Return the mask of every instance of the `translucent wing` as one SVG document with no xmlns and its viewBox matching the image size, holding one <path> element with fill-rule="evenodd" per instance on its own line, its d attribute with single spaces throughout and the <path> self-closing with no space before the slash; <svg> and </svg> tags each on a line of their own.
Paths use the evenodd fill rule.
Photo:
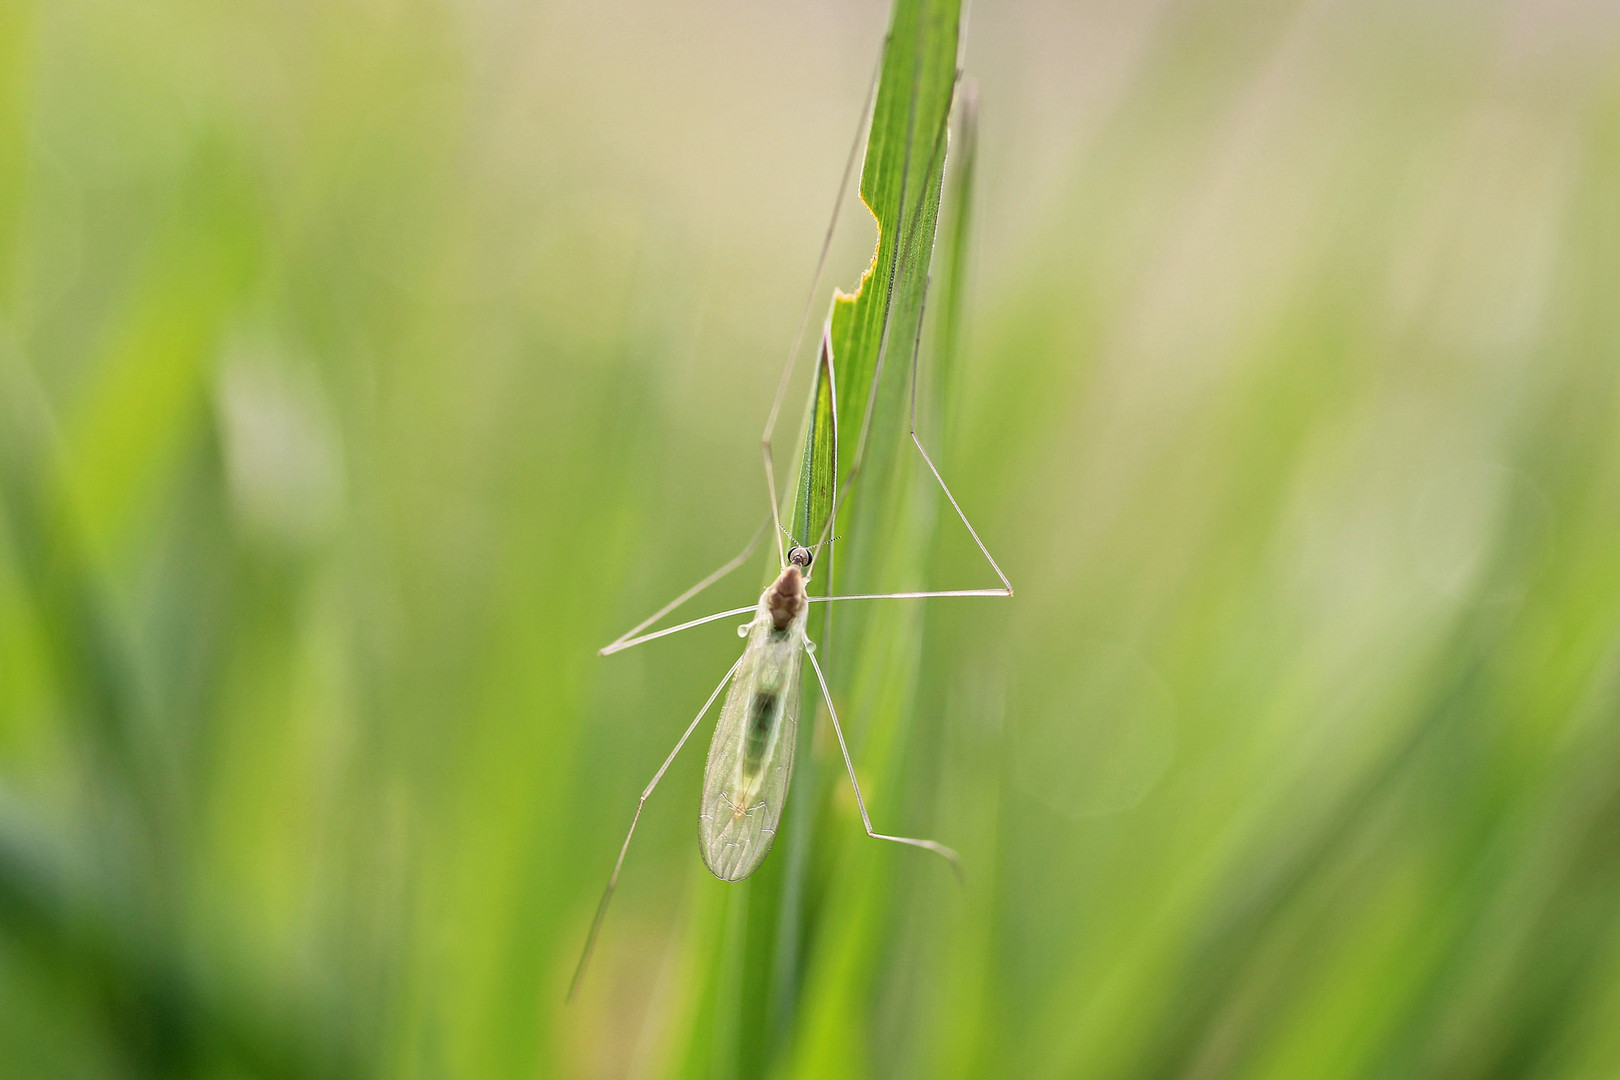
<svg viewBox="0 0 1620 1080">
<path fill-rule="evenodd" d="M 783 631 L 775 631 L 768 617 L 760 616 L 751 627 L 746 649 L 725 701 L 708 755 L 699 818 L 700 850 L 710 871 L 723 880 L 738 881 L 756 870 L 773 843 L 791 779 L 800 699 L 800 680 L 805 640 L 802 615 Z"/>
</svg>

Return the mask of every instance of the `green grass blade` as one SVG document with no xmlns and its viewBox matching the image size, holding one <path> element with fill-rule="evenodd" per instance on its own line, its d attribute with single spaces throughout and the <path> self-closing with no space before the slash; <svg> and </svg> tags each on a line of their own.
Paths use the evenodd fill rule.
<svg viewBox="0 0 1620 1080">
<path fill-rule="evenodd" d="M 809 408 L 810 416 L 801 459 L 795 497 L 788 520 L 790 533 L 803 545 L 819 544 L 830 535 L 827 531 L 833 502 L 833 480 L 838 431 L 835 421 L 834 380 L 830 343 L 824 335 L 816 365 Z"/>
<path fill-rule="evenodd" d="M 908 429 L 909 359 L 920 326 L 937 224 L 947 145 L 946 128 L 957 79 L 959 12 L 955 3 L 899 3 L 894 8 L 862 176 L 861 196 L 880 226 L 878 250 L 857 294 L 835 298 L 829 324 L 840 432 L 839 553 L 839 591 L 911 587 L 932 529 L 931 503 L 916 501 L 915 475 L 901 465 Z M 796 1040 L 782 1071 L 788 1076 L 848 1075 L 858 1061 L 870 1010 L 863 994 L 877 933 L 895 909 L 885 900 L 895 862 L 912 854 L 865 838 L 854 815 L 840 812 L 816 828 L 815 865 L 823 891 L 803 935 L 812 945 L 799 989 Z M 886 604 L 858 613 L 839 613 L 852 632 L 841 635 L 831 654 L 830 680 L 863 776 L 891 794 L 906 738 L 920 648 L 921 606 Z M 820 795 L 842 810 L 849 809 L 848 780 L 835 755 L 819 768 Z M 891 798 L 875 812 L 893 814 L 901 808 Z"/>
<path fill-rule="evenodd" d="M 861 581 L 883 552 L 926 551 L 926 534 L 890 528 L 889 518 L 908 497 L 909 474 L 895 470 L 897 439 L 906 435 L 907 368 L 919 324 L 938 215 L 947 140 L 945 130 L 957 79 L 958 5 L 905 0 L 895 5 L 877 87 L 860 185 L 861 198 L 879 226 L 878 250 L 855 295 L 835 295 L 813 376 L 797 473 L 784 523 L 799 543 L 816 544 L 834 535 L 834 517 L 860 531 L 837 545 L 841 587 L 847 567 Z M 803 965 L 804 951 L 829 934 L 842 941 L 841 911 L 816 902 L 825 883 L 819 880 L 851 837 L 846 821 L 831 832 L 813 820 L 828 791 L 848 786 L 843 768 L 815 760 L 812 724 L 806 723 L 788 820 L 782 848 L 743 888 L 751 932 L 729 940 L 716 969 L 736 970 L 738 948 L 750 992 L 715 1008 L 737 1014 L 713 1017 L 717 1038 L 737 1045 L 723 1057 L 737 1064 L 737 1075 L 761 1075 L 780 1067 L 803 1021 L 800 1012 L 810 970 Z M 911 661 L 871 672 L 869 677 L 896 687 L 910 685 L 918 629 L 913 610 L 890 633 Z M 815 592 L 832 592 L 834 549 L 822 547 L 814 563 Z M 832 610 L 821 611 L 815 637 L 828 644 Z M 858 464 L 859 489 L 837 490 Z M 816 687 L 810 684 L 807 713 L 817 710 Z M 903 725 L 888 723 L 891 732 L 903 732 Z"/>
<path fill-rule="evenodd" d="M 933 398 L 940 403 L 945 423 L 941 425 L 948 433 L 953 427 L 951 420 L 960 410 L 961 400 L 956 391 L 962 345 L 974 223 L 974 204 L 978 135 L 978 96 L 975 82 L 967 78 L 959 91 L 955 135 L 951 149 L 951 186 L 942 230 L 944 239 L 945 278 L 938 288 L 937 348 L 933 351 L 928 376 L 934 388 Z"/>
<path fill-rule="evenodd" d="M 854 296 L 836 296 L 829 322 L 843 441 L 840 451 L 840 483 L 848 476 L 857 456 L 866 453 L 872 433 L 892 430 L 904 400 L 904 365 L 888 362 L 912 343 L 919 322 L 937 216 L 946 145 L 945 130 L 957 79 L 959 5 L 954 2 L 902 2 L 895 5 L 878 88 L 860 186 L 861 199 L 880 227 L 876 256 Z M 866 472 L 887 475 L 888 456 L 878 454 Z"/>
</svg>

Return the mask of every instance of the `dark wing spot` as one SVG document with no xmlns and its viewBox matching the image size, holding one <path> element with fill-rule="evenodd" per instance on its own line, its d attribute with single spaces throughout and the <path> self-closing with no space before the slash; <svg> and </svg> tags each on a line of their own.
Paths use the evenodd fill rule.
<svg viewBox="0 0 1620 1080">
<path fill-rule="evenodd" d="M 746 732 L 745 755 L 745 769 L 750 776 L 756 773 L 769 741 L 777 713 L 779 694 L 773 691 L 757 691 L 751 701 Z"/>
<path fill-rule="evenodd" d="M 753 700 L 750 718 L 751 729 L 757 732 L 768 732 L 770 721 L 778 695 L 771 691 L 757 691 Z"/>
</svg>

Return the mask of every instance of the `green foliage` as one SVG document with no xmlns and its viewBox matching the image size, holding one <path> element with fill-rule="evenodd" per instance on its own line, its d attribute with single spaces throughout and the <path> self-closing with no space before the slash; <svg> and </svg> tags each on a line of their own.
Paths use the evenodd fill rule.
<svg viewBox="0 0 1620 1080">
<path fill-rule="evenodd" d="M 897 450 L 907 431 L 910 351 L 920 331 L 946 156 L 946 128 L 957 79 L 957 2 L 897 2 L 880 67 L 861 177 L 860 196 L 879 226 L 878 248 L 855 296 L 836 296 L 817 358 L 790 529 L 803 544 L 831 536 L 833 507 L 852 530 L 838 539 L 838 582 L 862 581 L 863 569 L 888 551 L 914 560 L 927 549 L 927 519 L 901 516 L 890 503 L 912 499 L 911 477 L 895 468 Z M 724 905 L 729 928 L 706 985 L 713 986 L 716 1027 L 711 1052 L 690 1061 L 685 1076 L 824 1075 L 847 1038 L 860 1036 L 864 1020 L 840 1004 L 861 1001 L 861 975 L 839 971 L 839 955 L 874 929 L 879 910 L 870 891 L 881 888 L 887 874 L 879 868 L 857 869 L 868 854 L 845 841 L 871 843 L 836 806 L 837 794 L 847 799 L 846 775 L 827 735 L 825 713 L 819 724 L 801 723 L 800 763 L 777 863 L 742 885 Z M 914 604 L 883 619 L 843 619 L 833 660 L 835 692 L 858 681 L 903 688 L 916 679 L 916 649 L 896 656 L 866 644 L 869 633 L 917 637 L 921 632 L 920 609 Z M 860 718 L 863 762 L 893 774 L 904 735 L 907 701 L 903 692 Z M 819 592 L 834 592 L 834 553 L 825 548 L 814 570 Z M 813 634 L 823 647 L 833 640 L 834 612 L 824 607 Z M 805 672 L 806 720 L 819 711 L 820 685 Z M 896 846 L 878 857 L 909 859 L 920 853 Z M 841 1034 L 836 1040 L 819 1033 L 831 1023 Z M 834 497 L 834 464 L 843 489 Z M 856 892 L 843 883 L 859 880 L 865 888 Z"/>
<path fill-rule="evenodd" d="M 818 545 L 829 536 L 834 496 L 837 450 L 837 429 L 834 396 L 835 376 L 830 349 L 825 338 L 817 356 L 808 408 L 808 425 L 798 468 L 797 492 L 788 515 L 789 532 L 803 544 Z"/>
<path fill-rule="evenodd" d="M 981 585 L 989 575 L 908 446 L 909 354 L 923 323 L 919 430 L 1019 593 L 1017 599 L 838 605 L 819 649 L 878 828 L 936 837 L 963 852 L 965 887 L 935 857 L 866 840 L 823 718 L 801 724 L 800 772 L 776 852 L 741 888 L 710 879 L 693 844 L 703 730 L 648 803 L 584 993 L 565 1007 L 567 978 L 638 793 L 738 649 L 725 622 L 603 660 L 594 650 L 737 551 L 764 514 L 756 440 L 853 123 L 884 16 L 641 5 L 621 20 L 575 4 L 18 2 L 0 5 L 0 1076 L 1176 1078 L 1609 1078 L 1620 1072 L 1620 857 L 1620 427 L 1620 73 L 1605 5 L 1247 4 L 977 7 L 966 64 L 983 85 L 983 136 L 936 144 L 957 58 L 950 4 L 900 5 L 860 190 L 881 226 L 873 276 L 832 318 L 842 473 L 872 412 L 865 458 L 816 572 L 841 592 Z M 819 478 L 833 457 L 824 384 L 803 435 Z M 830 490 L 788 483 L 796 532 L 830 513 Z M 849 285 L 872 251 L 864 220 L 831 265 Z M 758 579 L 739 572 L 704 602 L 749 604 Z"/>
</svg>

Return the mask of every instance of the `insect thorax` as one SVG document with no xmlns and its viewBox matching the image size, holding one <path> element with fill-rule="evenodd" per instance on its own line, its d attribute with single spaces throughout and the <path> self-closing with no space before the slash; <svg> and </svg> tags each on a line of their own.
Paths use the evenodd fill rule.
<svg viewBox="0 0 1620 1080">
<path fill-rule="evenodd" d="M 773 630 L 784 634 L 804 611 L 807 605 L 803 578 L 799 567 L 790 564 L 767 591 L 764 598 L 764 606 L 771 619 Z"/>
</svg>

